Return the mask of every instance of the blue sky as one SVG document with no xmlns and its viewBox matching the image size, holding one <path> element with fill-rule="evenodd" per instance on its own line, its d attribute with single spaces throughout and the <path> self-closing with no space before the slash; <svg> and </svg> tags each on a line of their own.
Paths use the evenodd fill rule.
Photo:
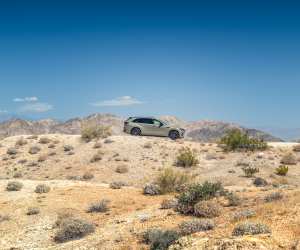
<svg viewBox="0 0 300 250">
<path fill-rule="evenodd" d="M 0 115 L 14 114 L 35 119 L 49 117 L 64 119 L 76 116 L 82 116 L 97 112 L 109 112 L 124 116 L 131 115 L 157 115 L 166 114 L 175 115 L 188 120 L 209 119 L 230 121 L 257 127 L 299 127 L 300 85 L 300 6 L 294 2 L 284 1 L 111 1 L 28 1 L 12 1 L 1 3 L 0 14 Z"/>
</svg>

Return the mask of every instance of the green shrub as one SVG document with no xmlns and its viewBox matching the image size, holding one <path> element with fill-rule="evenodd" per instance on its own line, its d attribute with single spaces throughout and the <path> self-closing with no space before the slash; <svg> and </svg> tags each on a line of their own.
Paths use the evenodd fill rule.
<svg viewBox="0 0 300 250">
<path fill-rule="evenodd" d="M 8 191 L 20 191 L 22 189 L 23 185 L 22 183 L 15 181 L 10 181 L 12 182 L 8 182 L 6 189 Z"/>
<path fill-rule="evenodd" d="M 221 212 L 221 208 L 219 204 L 218 203 L 214 201 L 209 200 L 207 201 L 199 201 L 194 207 L 194 215 L 198 217 L 211 218 L 217 217 L 219 216 Z"/>
<path fill-rule="evenodd" d="M 232 235 L 234 236 L 251 235 L 264 234 L 271 233 L 271 230 L 265 225 L 260 223 L 254 222 L 247 222 L 247 221 L 237 225 L 234 229 Z"/>
<path fill-rule="evenodd" d="M 176 164 L 177 166 L 184 167 L 191 167 L 197 165 L 199 161 L 197 160 L 196 155 L 194 151 L 187 147 L 183 147 L 185 148 L 180 149 L 179 154 L 177 157 Z"/>
<path fill-rule="evenodd" d="M 195 219 L 191 220 L 182 222 L 179 226 L 179 229 L 182 235 L 189 235 L 197 232 L 206 231 L 214 229 L 215 225 L 213 221 L 210 219 Z"/>
<path fill-rule="evenodd" d="M 179 233 L 173 230 L 165 230 L 165 231 L 158 229 L 150 229 L 146 231 L 143 236 L 144 240 L 145 243 L 150 245 L 150 250 L 167 250 L 169 246 L 173 244 L 179 237 Z"/>
<path fill-rule="evenodd" d="M 179 190 L 182 186 L 187 184 L 190 183 L 193 177 L 190 175 L 186 173 L 184 173 L 180 171 L 175 171 L 175 170 L 171 168 L 167 168 L 159 174 L 156 179 L 155 182 L 159 187 L 162 194 L 173 192 Z"/>
<path fill-rule="evenodd" d="M 259 172 L 259 168 L 251 167 L 244 167 L 246 168 L 242 168 L 243 172 L 244 172 L 245 176 L 249 178 L 254 176 L 255 174 Z"/>
<path fill-rule="evenodd" d="M 194 184 L 190 186 L 184 191 L 178 195 L 178 201 L 177 210 L 182 213 L 185 214 L 194 213 L 194 205 L 198 203 L 200 201 L 207 200 L 211 199 L 215 197 L 219 194 L 223 194 L 224 190 L 222 184 L 219 182 L 215 183 L 205 182 L 202 184 Z"/>
<path fill-rule="evenodd" d="M 109 209 L 108 205 L 110 202 L 109 200 L 103 199 L 98 202 L 94 203 L 93 203 L 88 207 L 87 211 L 88 213 L 92 213 L 97 212 L 104 213 L 108 211 L 109 211 Z"/>
<path fill-rule="evenodd" d="M 40 193 L 38 194 L 44 193 L 48 193 L 50 191 L 50 187 L 48 185 L 44 184 L 41 184 L 37 185 L 35 189 L 35 193 Z"/>
<path fill-rule="evenodd" d="M 254 138 L 250 138 L 247 134 L 243 132 L 239 129 L 235 129 L 228 131 L 228 133 L 220 140 L 220 144 L 224 146 L 224 150 L 226 151 L 245 150 L 255 151 L 256 150 L 263 150 L 267 149 L 267 143 L 262 140 L 259 140 Z"/>
<path fill-rule="evenodd" d="M 111 135 L 111 128 L 107 126 L 99 125 L 84 125 L 86 126 L 82 126 L 81 133 L 81 137 L 85 142 L 89 142 L 94 139 L 105 138 Z"/>
<path fill-rule="evenodd" d="M 280 167 L 279 165 L 278 169 L 277 167 L 275 171 L 277 175 L 284 176 L 286 176 L 288 172 L 289 169 L 288 166 L 281 165 Z"/>
<path fill-rule="evenodd" d="M 55 241 L 60 243 L 76 239 L 79 239 L 84 237 L 89 234 L 94 232 L 95 230 L 95 226 L 91 223 L 81 219 L 77 218 L 68 217 L 64 219 L 60 223 L 59 227 L 60 227 L 56 234 L 54 238 Z"/>
</svg>

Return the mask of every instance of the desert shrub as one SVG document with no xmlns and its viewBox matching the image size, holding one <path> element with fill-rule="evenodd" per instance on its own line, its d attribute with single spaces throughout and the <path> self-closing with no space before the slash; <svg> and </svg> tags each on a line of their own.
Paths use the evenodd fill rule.
<svg viewBox="0 0 300 250">
<path fill-rule="evenodd" d="M 94 178 L 94 175 L 92 173 L 88 172 L 87 172 L 83 174 L 82 179 L 85 180 L 90 180 Z"/>
<path fill-rule="evenodd" d="M 114 142 L 115 141 L 109 138 L 105 139 L 104 142 L 105 144 L 109 144 Z"/>
<path fill-rule="evenodd" d="M 239 129 L 235 129 L 228 131 L 228 132 L 225 136 L 221 138 L 220 143 L 224 148 L 225 151 L 246 150 L 254 151 L 257 150 L 263 150 L 267 149 L 267 143 L 262 140 L 259 140 L 254 138 L 250 138 L 247 134 L 243 132 Z"/>
<path fill-rule="evenodd" d="M 148 149 L 152 148 L 152 144 L 149 142 L 146 143 L 142 146 L 147 149 Z"/>
<path fill-rule="evenodd" d="M 64 145 L 63 148 L 65 152 L 69 152 L 75 149 L 74 148 L 72 145 Z"/>
<path fill-rule="evenodd" d="M 143 194 L 148 195 L 159 195 L 161 194 L 160 189 L 161 188 L 157 185 L 152 183 L 148 184 L 146 184 L 143 189 Z"/>
<path fill-rule="evenodd" d="M 115 172 L 120 173 L 121 174 L 129 172 L 128 171 L 128 167 L 125 165 L 120 165 L 116 167 Z"/>
<path fill-rule="evenodd" d="M 87 210 L 88 213 L 92 213 L 97 212 L 104 213 L 108 211 L 109 211 L 109 207 L 108 206 L 110 202 L 109 200 L 103 199 L 98 202 L 90 204 L 90 205 Z"/>
<path fill-rule="evenodd" d="M 38 194 L 44 193 L 48 193 L 50 191 L 50 187 L 48 185 L 44 184 L 41 184 L 37 185 L 35 189 L 35 193 L 40 193 Z"/>
<path fill-rule="evenodd" d="M 276 167 L 275 173 L 278 175 L 282 176 L 286 176 L 288 172 L 289 169 L 288 166 L 281 165 L 281 167 L 280 165 L 277 169 Z"/>
<path fill-rule="evenodd" d="M 57 232 L 54 238 L 55 241 L 60 243 L 76 239 L 79 239 L 84 237 L 89 234 L 94 232 L 95 230 L 95 226 L 91 223 L 82 219 L 69 217 L 61 221 L 59 230 Z"/>
<path fill-rule="evenodd" d="M 161 204 L 161 207 L 159 208 L 164 209 L 172 209 L 176 208 L 178 202 L 177 199 L 164 199 Z"/>
<path fill-rule="evenodd" d="M 228 201 L 228 206 L 239 206 L 242 202 L 241 198 L 236 194 L 232 192 L 231 192 L 227 194 L 226 193 L 226 198 Z"/>
<path fill-rule="evenodd" d="M 294 154 L 292 153 L 288 153 L 284 155 L 281 160 L 281 164 L 288 165 L 293 165 L 297 164 L 297 160 Z"/>
<path fill-rule="evenodd" d="M 263 234 L 271 233 L 271 231 L 268 226 L 265 225 L 261 223 L 254 222 L 250 222 L 246 221 L 237 225 L 234 229 L 232 233 L 233 236 L 252 235 Z"/>
<path fill-rule="evenodd" d="M 26 145 L 27 143 L 27 141 L 22 137 L 18 139 L 15 144 L 16 147 L 20 147 Z"/>
<path fill-rule="evenodd" d="M 48 153 L 48 156 L 55 156 L 56 154 L 56 152 L 54 151 L 52 151 Z"/>
<path fill-rule="evenodd" d="M 97 149 L 102 147 L 102 143 L 100 142 L 96 142 L 93 147 L 93 148 Z"/>
<path fill-rule="evenodd" d="M 51 140 L 49 138 L 45 137 L 41 137 L 39 141 L 40 144 L 47 144 L 51 142 Z"/>
<path fill-rule="evenodd" d="M 258 187 L 261 187 L 269 185 L 268 184 L 268 182 L 264 179 L 260 177 L 256 177 L 253 182 L 254 185 Z"/>
<path fill-rule="evenodd" d="M 236 221 L 244 219 L 248 219 L 253 217 L 257 215 L 256 214 L 255 211 L 247 209 L 248 210 L 244 210 L 238 211 L 234 213 L 233 214 L 233 221 Z"/>
<path fill-rule="evenodd" d="M 111 183 L 110 184 L 110 188 L 115 189 L 120 189 L 127 184 L 123 183 L 125 182 L 119 181 L 115 181 Z"/>
<path fill-rule="evenodd" d="M 242 169 L 246 178 L 247 176 L 248 178 L 252 177 L 257 173 L 259 172 L 259 168 L 251 167 L 244 167 L 246 168 L 242 168 Z"/>
<path fill-rule="evenodd" d="M 298 144 L 294 146 L 293 149 L 294 152 L 300 152 L 300 144 Z"/>
<path fill-rule="evenodd" d="M 23 185 L 22 183 L 15 181 L 11 181 L 10 183 L 9 181 L 6 187 L 6 190 L 9 191 L 20 191 L 22 189 Z"/>
<path fill-rule="evenodd" d="M 199 161 L 197 159 L 195 152 L 191 149 L 187 147 L 183 147 L 185 148 L 180 149 L 179 154 L 177 157 L 176 161 L 176 165 L 180 167 L 191 167 L 197 165 Z"/>
<path fill-rule="evenodd" d="M 27 139 L 34 140 L 38 139 L 38 135 L 30 135 L 32 136 L 28 136 Z"/>
<path fill-rule="evenodd" d="M 191 220 L 183 222 L 179 225 L 179 229 L 182 235 L 189 235 L 197 232 L 206 231 L 214 229 L 215 225 L 213 221 L 210 219 L 194 219 L 192 220 Z"/>
<path fill-rule="evenodd" d="M 283 197 L 282 193 L 278 192 L 273 192 L 269 194 L 267 194 L 264 198 L 265 202 L 271 202 L 281 200 Z"/>
<path fill-rule="evenodd" d="M 173 192 L 179 190 L 182 186 L 187 184 L 191 182 L 192 178 L 192 176 L 186 173 L 184 173 L 180 171 L 176 171 L 171 168 L 167 168 L 159 174 L 156 179 L 155 182 L 159 187 L 162 194 Z"/>
<path fill-rule="evenodd" d="M 105 138 L 106 138 L 112 134 L 111 132 L 111 128 L 107 126 L 99 125 L 84 125 L 86 126 L 82 126 L 81 133 L 81 137 L 85 142 L 89 142 L 94 139 Z"/>
<path fill-rule="evenodd" d="M 149 229 L 144 233 L 143 238 L 145 243 L 150 245 L 150 250 L 167 250 L 169 246 L 173 244 L 179 237 L 179 235 L 176 231 L 172 230 L 165 230 L 165 231 L 158 229 Z"/>
<path fill-rule="evenodd" d="M 16 172 L 15 174 L 14 172 L 13 178 L 21 178 L 22 177 L 22 173 L 20 172 Z"/>
<path fill-rule="evenodd" d="M 7 149 L 7 154 L 10 155 L 16 155 L 18 152 L 19 151 L 15 148 L 12 147 Z"/>
<path fill-rule="evenodd" d="M 104 153 L 103 152 L 99 150 L 96 154 L 94 154 L 90 161 L 92 163 L 97 162 L 103 159 L 102 158 L 102 157 Z"/>
<path fill-rule="evenodd" d="M 194 207 L 194 215 L 198 217 L 211 218 L 217 217 L 219 216 L 221 212 L 221 208 L 219 204 L 218 203 L 214 201 L 209 200 L 207 201 L 199 201 Z"/>
<path fill-rule="evenodd" d="M 11 218 L 7 215 L 0 215 L 0 223 L 5 221 L 9 221 L 10 219 Z"/>
<path fill-rule="evenodd" d="M 178 200 L 178 203 L 177 210 L 182 213 L 185 214 L 193 213 L 194 211 L 194 205 L 198 203 L 199 201 L 208 200 L 213 198 L 219 195 L 224 193 L 223 185 L 219 182 L 215 183 L 207 182 L 202 183 L 204 184 L 195 184 L 191 185 L 184 191 L 177 196 Z"/>
<path fill-rule="evenodd" d="M 42 149 L 38 146 L 34 146 L 30 147 L 30 148 L 28 152 L 31 154 L 36 154 Z"/>
<path fill-rule="evenodd" d="M 53 143 L 52 143 L 50 144 L 49 144 L 48 148 L 52 149 L 56 147 L 57 146 Z"/>
<path fill-rule="evenodd" d="M 40 209 L 37 207 L 29 207 L 26 214 L 29 215 L 35 215 L 40 213 Z"/>
<path fill-rule="evenodd" d="M 47 160 L 47 155 L 45 154 L 38 157 L 38 162 L 43 162 Z"/>
</svg>

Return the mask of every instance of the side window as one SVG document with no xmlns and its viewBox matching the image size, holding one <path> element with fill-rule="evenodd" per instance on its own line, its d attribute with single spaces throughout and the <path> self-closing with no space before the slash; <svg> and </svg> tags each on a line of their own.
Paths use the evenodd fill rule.
<svg viewBox="0 0 300 250">
<path fill-rule="evenodd" d="M 162 123 L 161 122 L 157 120 L 153 120 L 153 124 L 158 127 L 162 126 Z"/>
<path fill-rule="evenodd" d="M 139 118 L 137 119 L 136 119 L 132 122 L 136 123 L 151 124 L 153 124 L 153 120 L 152 119 L 144 118 Z"/>
</svg>

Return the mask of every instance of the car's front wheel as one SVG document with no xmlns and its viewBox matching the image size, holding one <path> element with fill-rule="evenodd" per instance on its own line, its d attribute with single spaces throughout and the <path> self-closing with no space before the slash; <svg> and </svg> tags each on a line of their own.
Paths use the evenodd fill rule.
<svg viewBox="0 0 300 250">
<path fill-rule="evenodd" d="M 141 135 L 141 130 L 138 128 L 133 128 L 131 131 L 131 135 L 137 136 Z"/>
<path fill-rule="evenodd" d="M 170 131 L 169 136 L 170 139 L 175 140 L 179 138 L 180 136 L 179 137 L 179 132 L 174 130 L 172 131 Z"/>
</svg>

